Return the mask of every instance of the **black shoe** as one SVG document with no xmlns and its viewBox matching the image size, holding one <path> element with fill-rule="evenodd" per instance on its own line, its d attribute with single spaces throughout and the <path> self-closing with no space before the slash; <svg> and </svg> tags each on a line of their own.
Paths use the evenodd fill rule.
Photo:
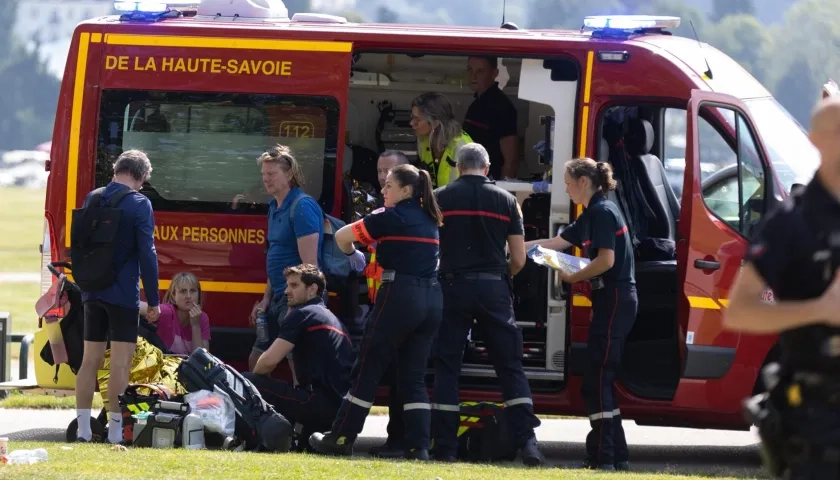
<svg viewBox="0 0 840 480">
<path fill-rule="evenodd" d="M 545 458 L 539 450 L 535 439 L 530 439 L 520 450 L 523 464 L 527 466 L 539 466 L 545 463 Z"/>
<path fill-rule="evenodd" d="M 411 448 L 413 449 L 408 449 L 405 453 L 404 458 L 410 460 L 430 461 L 429 451 L 425 449 L 415 449 Z"/>
<path fill-rule="evenodd" d="M 598 464 L 594 463 L 591 459 L 587 458 L 581 464 L 580 468 L 594 470 L 612 471 L 616 471 L 616 466 L 612 464 Z"/>
<path fill-rule="evenodd" d="M 386 443 L 377 447 L 374 447 L 369 450 L 369 455 L 380 458 L 404 458 L 405 452 L 403 448 L 395 442 L 386 442 Z"/>
<path fill-rule="evenodd" d="M 324 433 L 313 433 L 309 438 L 309 443 L 316 452 L 321 454 L 339 456 L 351 456 L 353 452 L 353 445 L 354 441 L 349 439 L 345 436 L 336 435 L 330 432 Z"/>
<path fill-rule="evenodd" d="M 92 440 L 85 439 L 81 437 L 77 437 L 75 441 L 75 443 L 93 443 Z"/>
<path fill-rule="evenodd" d="M 630 465 L 628 461 L 624 461 L 620 462 L 615 463 L 615 469 L 618 471 L 630 471 Z"/>
</svg>

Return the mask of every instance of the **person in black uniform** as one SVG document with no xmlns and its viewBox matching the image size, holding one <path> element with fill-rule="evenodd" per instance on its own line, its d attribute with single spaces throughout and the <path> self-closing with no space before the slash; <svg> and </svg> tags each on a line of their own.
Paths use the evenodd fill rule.
<svg viewBox="0 0 840 480">
<path fill-rule="evenodd" d="M 405 428 L 402 418 L 402 400 L 399 394 L 397 359 L 395 355 L 386 371 L 383 379 L 389 386 L 389 407 L 388 411 L 389 421 L 386 429 L 387 437 L 384 444 L 370 449 L 369 454 L 376 457 L 391 458 L 402 457 L 404 454 L 403 441 L 405 433 Z M 384 198 L 382 191 L 385 187 L 388 174 L 394 167 L 404 164 L 410 164 L 409 160 L 403 152 L 398 150 L 386 150 L 379 157 L 377 163 L 377 176 L 380 186 L 380 192 L 376 199 L 376 208 L 384 207 Z M 376 289 L 378 282 L 373 281 L 368 284 L 368 289 Z M 373 253 L 374 247 L 369 245 L 369 249 Z M 376 271 L 375 266 L 369 270 Z M 368 316 L 368 321 L 374 317 Z M 373 255 L 373 264 L 376 260 Z"/>
<path fill-rule="evenodd" d="M 350 372 L 355 359 L 349 334 L 335 315 L 326 308 L 322 296 L 327 284 L 324 274 L 315 266 L 305 264 L 284 269 L 287 284 L 285 292 L 290 310 L 282 323 L 277 337 L 271 345 L 258 359 L 252 372 L 242 373 L 277 411 L 293 424 L 300 424 L 303 432 L 313 432 L 329 427 L 329 420 L 338 410 L 343 396 L 350 387 Z M 296 386 L 270 376 L 276 367 L 292 351 Z"/>
<path fill-rule="evenodd" d="M 758 424 L 766 466 L 775 477 L 790 479 L 835 479 L 840 477 L 840 332 L 840 187 L 840 98 L 828 98 L 822 102 L 811 118 L 810 138 L 821 154 L 821 164 L 815 176 L 804 189 L 799 191 L 763 219 L 756 230 L 745 256 L 745 262 L 730 292 L 730 302 L 722 320 L 726 328 L 750 334 L 779 334 L 780 362 L 765 370 L 768 393 L 753 398 L 762 402 L 748 402 L 748 416 Z M 769 287 L 775 302 L 762 300 Z"/>
<path fill-rule="evenodd" d="M 517 157 L 518 139 L 517 110 L 509 98 L 500 88 L 496 79 L 499 73 L 497 57 L 469 57 L 467 67 L 468 83 L 476 98 L 468 109 L 463 124 L 463 129 L 473 141 L 482 145 L 488 151 L 490 158 L 489 176 L 494 180 L 515 179 L 517 175 Z"/>
<path fill-rule="evenodd" d="M 537 446 L 534 430 L 541 423 L 534 414 L 530 388 L 522 367 L 523 341 L 521 331 L 515 323 L 509 279 L 522 269 L 526 261 L 522 215 L 514 196 L 496 185 L 486 177 L 491 164 L 487 150 L 478 143 L 469 143 L 462 147 L 455 160 L 460 177 L 450 184 L 435 191 L 446 222 L 441 229 L 441 254 L 440 275 L 444 296 L 444 316 L 437 338 L 434 353 L 435 377 L 433 413 L 434 457 L 442 461 L 453 461 L 458 449 L 457 431 L 459 426 L 459 376 L 466 338 L 475 320 L 501 383 L 505 417 L 512 442 L 520 450 L 524 464 L 535 466 L 545 462 Z M 511 250 L 511 261 L 507 261 L 505 251 L 506 242 Z"/>
<path fill-rule="evenodd" d="M 433 194 L 429 174 L 411 165 L 399 165 L 389 172 L 384 190 L 385 208 L 376 210 L 362 220 L 341 228 L 334 236 L 340 248 L 349 255 L 359 255 L 353 245 L 354 240 L 366 245 L 376 242 L 377 260 L 382 267 L 381 278 L 382 285 L 377 293 L 371 319 L 367 324 L 352 375 L 353 384 L 344 399 L 330 431 L 325 434 L 315 433 L 308 440 L 317 452 L 336 455 L 351 455 L 353 444 L 373 404 L 380 379 L 397 351 L 400 387 L 400 394 L 404 400 L 403 414 L 406 430 L 404 442 L 406 458 L 427 460 L 430 441 L 430 407 L 425 379 L 430 348 L 441 319 L 443 301 L 437 274 L 439 251 L 439 227 L 442 223 L 442 216 Z"/>
<path fill-rule="evenodd" d="M 577 273 L 560 273 L 563 282 L 571 284 L 588 280 L 592 289 L 592 319 L 588 334 L 587 362 L 582 385 L 582 392 L 592 428 L 586 439 L 587 457 L 584 462 L 584 468 L 611 470 L 629 470 L 629 455 L 614 386 L 625 341 L 635 321 L 638 303 L 635 285 L 633 252 L 626 224 L 616 204 L 604 197 L 616 187 L 610 164 L 580 157 L 565 164 L 565 184 L 571 200 L 585 207 L 581 216 L 553 239 L 526 242 L 529 251 L 537 245 L 556 250 L 564 250 L 573 245 L 583 249 L 591 262 Z"/>
</svg>

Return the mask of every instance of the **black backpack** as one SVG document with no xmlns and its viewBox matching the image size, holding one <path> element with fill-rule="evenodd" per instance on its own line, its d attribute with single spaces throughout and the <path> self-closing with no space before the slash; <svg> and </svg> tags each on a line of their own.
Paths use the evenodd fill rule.
<svg viewBox="0 0 840 480">
<path fill-rule="evenodd" d="M 511 442 L 503 416 L 504 408 L 502 404 L 490 402 L 461 402 L 460 407 L 460 423 L 458 433 L 459 446 L 457 455 L 459 459 L 472 462 L 514 461 L 517 454 L 517 449 Z"/>
<path fill-rule="evenodd" d="M 130 189 L 126 189 L 117 194 L 111 200 L 100 205 L 105 186 L 94 191 L 82 208 L 72 210 L 72 219 L 70 256 L 73 267 L 74 282 L 84 291 L 89 292 L 102 290 L 112 285 L 120 268 L 116 268 L 114 261 L 116 250 L 116 238 L 123 210 L 115 207 L 123 197 L 134 192 Z"/>
</svg>

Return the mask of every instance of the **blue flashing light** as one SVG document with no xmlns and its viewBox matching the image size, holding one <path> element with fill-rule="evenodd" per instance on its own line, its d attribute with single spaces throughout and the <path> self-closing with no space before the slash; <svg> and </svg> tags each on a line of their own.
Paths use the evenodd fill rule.
<svg viewBox="0 0 840 480">
<path fill-rule="evenodd" d="M 199 4 L 201 0 L 170 0 L 165 2 L 159 1 L 116 1 L 113 6 L 117 11 L 124 12 L 149 13 L 164 13 L 168 11 L 173 7 L 195 6 Z"/>
<path fill-rule="evenodd" d="M 680 17 L 664 16 L 630 15 L 616 15 L 614 16 L 589 16 L 584 18 L 584 28 L 595 30 L 621 30 L 630 31 L 646 29 L 653 29 L 676 28 L 680 25 Z"/>
</svg>

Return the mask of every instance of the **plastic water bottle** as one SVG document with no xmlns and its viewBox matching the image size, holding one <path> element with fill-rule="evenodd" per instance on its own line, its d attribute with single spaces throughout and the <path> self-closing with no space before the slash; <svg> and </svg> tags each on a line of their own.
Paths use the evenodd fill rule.
<svg viewBox="0 0 840 480">
<path fill-rule="evenodd" d="M 31 450 L 15 450 L 2 457 L 3 463 L 11 465 L 22 464 L 26 465 L 37 463 L 48 460 L 48 455 L 46 450 L 42 448 Z"/>
<path fill-rule="evenodd" d="M 267 319 L 265 314 L 262 310 L 258 310 L 257 314 L 256 323 L 256 328 L 257 340 L 260 344 L 268 341 L 268 330 Z"/>
<path fill-rule="evenodd" d="M 60 327 L 59 319 L 53 316 L 45 317 L 45 326 L 47 333 L 53 358 L 54 364 L 67 363 L 68 361 L 68 356 L 62 333 Z"/>
</svg>

